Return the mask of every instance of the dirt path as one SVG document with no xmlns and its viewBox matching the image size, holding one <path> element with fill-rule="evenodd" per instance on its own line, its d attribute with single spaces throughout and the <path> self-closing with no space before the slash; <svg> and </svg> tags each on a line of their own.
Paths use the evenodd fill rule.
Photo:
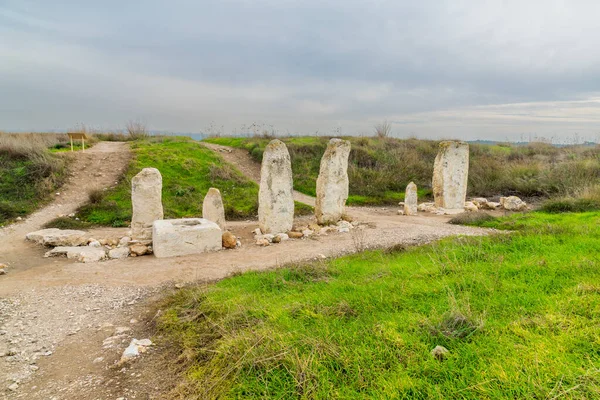
<svg viewBox="0 0 600 400">
<path fill-rule="evenodd" d="M 66 153 L 65 156 L 75 157 L 70 166 L 69 178 L 66 183 L 56 194 L 53 202 L 29 216 L 25 220 L 0 229 L 0 261 L 7 264 L 12 268 L 19 268 L 24 262 L 28 265 L 38 265 L 46 260 L 40 260 L 40 257 L 27 257 L 23 260 L 24 253 L 40 254 L 36 248 L 23 240 L 24 236 L 30 232 L 41 229 L 44 224 L 61 215 L 67 215 L 74 212 L 88 200 L 88 193 L 93 190 L 107 188 L 113 186 L 122 174 L 128 164 L 130 153 L 128 144 L 120 142 L 101 142 L 84 152 Z"/>
<path fill-rule="evenodd" d="M 242 240 L 242 248 L 194 256 L 159 259 L 149 256 L 87 264 L 82 264 L 61 258 L 42 259 L 43 249 L 23 241 L 24 234 L 59 214 L 72 212 L 87 196 L 75 193 L 84 185 L 88 188 L 112 185 L 116 176 L 115 164 L 127 160 L 126 147 L 100 142 L 95 153 L 89 152 L 86 170 L 74 177 L 54 203 L 22 223 L 6 230 L 0 240 L 0 256 L 14 263 L 8 274 L 0 277 L 0 398 L 45 399 L 113 399 L 156 398 L 168 388 L 160 383 L 161 373 L 160 356 L 154 371 L 149 371 L 146 363 L 154 359 L 152 354 L 124 367 L 116 367 L 115 363 L 133 336 L 140 339 L 149 334 L 145 321 L 150 321 L 155 313 L 153 299 L 178 284 L 221 279 L 235 272 L 273 268 L 288 263 L 326 257 L 335 257 L 367 248 L 389 246 L 397 244 L 422 244 L 450 235 L 486 235 L 487 230 L 447 224 L 448 217 L 421 214 L 415 217 L 398 216 L 394 208 L 348 208 L 348 214 L 364 225 L 350 233 L 336 233 L 299 240 L 292 240 L 267 247 L 255 246 L 251 232 L 257 227 L 257 221 L 231 222 L 227 227 Z M 246 155 L 226 150 L 220 154 L 252 177 L 258 166 Z M 103 228 L 90 232 L 96 237 L 103 235 L 124 236 L 126 229 Z M 34 260 L 28 268 L 19 268 L 18 263 L 25 258 Z M 305 224 L 311 222 L 312 218 L 304 217 L 296 222 Z"/>
</svg>

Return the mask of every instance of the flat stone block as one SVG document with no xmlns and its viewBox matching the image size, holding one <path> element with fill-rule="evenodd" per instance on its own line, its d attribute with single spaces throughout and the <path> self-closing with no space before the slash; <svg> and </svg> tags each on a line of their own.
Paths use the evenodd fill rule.
<svg viewBox="0 0 600 400">
<path fill-rule="evenodd" d="M 222 231 L 216 223 L 202 218 L 187 218 L 183 219 L 157 220 L 153 222 L 153 233 L 152 235 L 154 255 L 158 258 L 197 254 L 212 251 L 220 250 L 222 247 Z"/>
</svg>

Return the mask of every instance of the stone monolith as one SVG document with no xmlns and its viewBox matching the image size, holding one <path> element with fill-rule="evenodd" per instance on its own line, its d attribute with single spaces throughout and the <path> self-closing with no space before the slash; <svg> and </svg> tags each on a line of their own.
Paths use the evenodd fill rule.
<svg viewBox="0 0 600 400">
<path fill-rule="evenodd" d="M 222 199 L 219 189 L 214 188 L 210 188 L 205 197 L 203 201 L 202 214 L 203 218 L 216 223 L 224 231 L 226 227 L 225 213 Z"/>
<path fill-rule="evenodd" d="M 319 224 L 336 223 L 342 219 L 349 190 L 348 167 L 348 159 L 351 148 L 351 142 L 333 137 L 329 142 L 320 164 L 320 170 L 316 186 L 316 195 L 315 216 Z"/>
<path fill-rule="evenodd" d="M 417 187 L 414 182 L 410 182 L 406 187 L 404 205 L 404 215 L 412 216 L 417 215 L 418 198 L 417 191 Z"/>
<path fill-rule="evenodd" d="M 259 206 L 258 210 L 259 218 L 259 226 L 262 232 L 275 234 L 280 233 L 284 233 L 292 229 L 294 213 L 293 186 L 293 181 L 290 156 L 286 146 L 282 141 L 275 139 L 267 145 L 263 154 L 263 158 L 261 168 L 261 176 L 259 194 Z"/>
<path fill-rule="evenodd" d="M 435 206 L 450 210 L 464 209 L 467 190 L 468 173 L 469 165 L 469 147 L 467 143 L 456 141 L 444 141 L 439 144 L 439 150 L 434 163 L 433 181 L 432 182 Z"/>
<path fill-rule="evenodd" d="M 133 214 L 131 223 L 133 240 L 152 240 L 152 225 L 154 221 L 163 219 L 162 194 L 162 178 L 160 172 L 155 168 L 145 168 L 132 179 L 132 198 Z"/>
</svg>

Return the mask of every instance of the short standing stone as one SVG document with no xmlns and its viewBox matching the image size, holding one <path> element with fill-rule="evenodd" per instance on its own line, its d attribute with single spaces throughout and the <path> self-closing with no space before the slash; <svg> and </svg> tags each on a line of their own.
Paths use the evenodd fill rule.
<svg viewBox="0 0 600 400">
<path fill-rule="evenodd" d="M 162 194 L 162 178 L 160 172 L 155 168 L 145 168 L 132 179 L 132 203 L 133 209 L 132 224 L 132 238 L 135 240 L 147 240 L 152 238 L 152 225 L 154 221 L 163 219 Z"/>
<path fill-rule="evenodd" d="M 153 251 L 155 256 L 159 258 L 204 253 L 204 252 L 220 250 L 222 247 L 222 231 L 216 223 L 202 218 L 187 218 L 183 219 L 159 220 L 154 222 L 153 229 Z"/>
<path fill-rule="evenodd" d="M 417 215 L 418 199 L 417 190 L 417 186 L 413 183 L 415 182 L 411 182 L 407 185 L 405 193 L 404 210 L 404 215 L 412 216 Z"/>
<path fill-rule="evenodd" d="M 225 217 L 224 208 L 221 195 L 219 189 L 214 188 L 210 188 L 203 201 L 202 216 L 203 218 L 216 223 L 222 230 L 226 230 L 226 224 Z"/>
<path fill-rule="evenodd" d="M 433 176 L 433 189 L 435 206 L 446 209 L 463 209 L 466 197 L 469 163 L 469 147 L 467 143 L 454 141 L 445 141 L 440 143 L 439 147 L 439 151 L 435 160 Z"/>
<path fill-rule="evenodd" d="M 318 223 L 322 224 L 335 223 L 341 220 L 344 211 L 349 189 L 349 180 L 347 171 L 348 167 L 348 159 L 351 148 L 351 142 L 333 137 L 329 142 L 320 164 L 320 170 L 316 185 L 316 196 L 315 215 Z"/>
<path fill-rule="evenodd" d="M 291 230 L 293 223 L 294 211 L 293 188 L 293 181 L 290 156 L 285 144 L 279 140 L 275 139 L 267 145 L 263 154 L 259 195 L 259 206 L 258 210 L 259 218 L 259 225 L 262 233 L 279 233 Z"/>
</svg>

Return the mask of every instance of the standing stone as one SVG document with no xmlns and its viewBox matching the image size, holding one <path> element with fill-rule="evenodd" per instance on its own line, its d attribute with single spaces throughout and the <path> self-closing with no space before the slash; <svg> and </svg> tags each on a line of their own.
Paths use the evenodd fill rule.
<svg viewBox="0 0 600 400">
<path fill-rule="evenodd" d="M 214 188 L 210 188 L 203 201 L 202 216 L 203 218 L 216 223 L 224 231 L 226 227 L 226 222 L 225 217 L 224 208 L 221 195 L 219 189 Z"/>
<path fill-rule="evenodd" d="M 404 205 L 404 215 L 412 216 L 417 215 L 418 199 L 417 191 L 417 187 L 414 182 L 410 182 L 406 187 Z"/>
<path fill-rule="evenodd" d="M 160 172 L 155 168 L 145 168 L 132 179 L 132 199 L 133 213 L 131 227 L 132 225 L 132 240 L 148 240 L 152 239 L 152 226 L 154 221 L 163 219 L 163 211 L 161 194 L 162 192 L 162 178 Z"/>
<path fill-rule="evenodd" d="M 439 151 L 435 159 L 433 177 L 433 189 L 435 204 L 436 207 L 453 210 L 458 209 L 463 209 L 465 204 L 467 188 L 469 161 L 469 147 L 467 143 L 455 141 L 444 141 L 439 144 Z"/>
<path fill-rule="evenodd" d="M 349 187 L 348 170 L 348 159 L 351 147 L 350 141 L 334 138 L 329 141 L 326 151 L 321 159 L 319 176 L 317 177 L 315 214 L 318 224 L 335 223 L 341 220 L 345 208 L 345 204 L 348 197 Z"/>
<path fill-rule="evenodd" d="M 271 233 L 275 234 L 279 233 L 286 232 L 292 229 L 294 214 L 293 185 L 293 181 L 290 156 L 285 144 L 279 140 L 275 139 L 267 145 L 263 154 L 263 158 L 261 168 L 261 176 L 259 194 L 259 206 L 258 210 L 259 218 L 259 227 L 263 233 Z"/>
</svg>

